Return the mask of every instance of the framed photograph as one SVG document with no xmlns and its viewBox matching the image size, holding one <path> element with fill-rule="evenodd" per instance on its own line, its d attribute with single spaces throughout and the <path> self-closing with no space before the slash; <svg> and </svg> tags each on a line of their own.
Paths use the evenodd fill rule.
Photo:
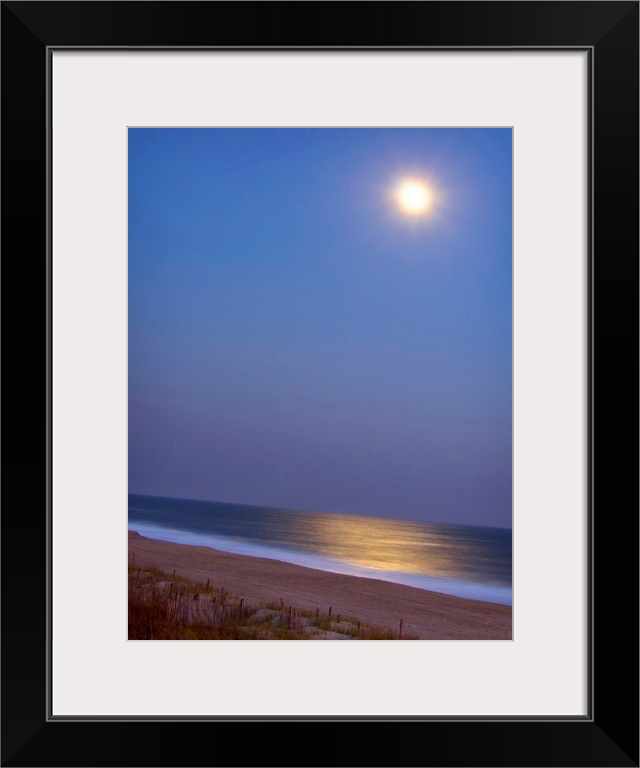
<svg viewBox="0 0 640 768">
<path fill-rule="evenodd" d="M 5 332 L 6 375 L 3 633 L 3 765 L 196 765 L 211 762 L 198 728 L 296 724 L 282 735 L 298 747 L 268 758 L 261 739 L 231 740 L 216 761 L 231 765 L 407 765 L 455 765 L 638 766 L 638 417 L 638 3 L 177 3 L 2 3 L 4 274 L 12 320 Z M 315 723 L 388 729 L 342 740 L 339 754 L 308 753 Z M 293 639 L 373 639 L 379 642 L 281 642 Z M 30 490 L 36 466 L 43 490 Z"/>
</svg>

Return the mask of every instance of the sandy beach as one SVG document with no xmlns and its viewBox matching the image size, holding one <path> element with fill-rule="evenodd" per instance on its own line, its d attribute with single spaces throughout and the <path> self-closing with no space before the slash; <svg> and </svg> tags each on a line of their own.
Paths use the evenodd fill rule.
<svg viewBox="0 0 640 768">
<path fill-rule="evenodd" d="M 223 552 L 206 547 L 170 543 L 141 537 L 134 531 L 129 531 L 129 562 L 133 553 L 135 566 L 153 567 L 191 580 L 205 582 L 210 578 L 212 585 L 255 602 L 284 600 L 302 610 L 326 610 L 331 605 L 333 613 L 353 617 L 379 626 L 395 628 L 402 618 L 405 630 L 421 639 L 452 640 L 510 640 L 512 636 L 512 610 L 510 606 L 471 600 L 437 593 L 384 581 L 327 572 L 273 560 Z"/>
</svg>

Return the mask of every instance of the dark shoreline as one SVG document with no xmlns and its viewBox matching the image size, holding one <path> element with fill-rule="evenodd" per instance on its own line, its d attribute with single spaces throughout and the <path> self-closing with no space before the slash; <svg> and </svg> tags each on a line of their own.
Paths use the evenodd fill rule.
<svg viewBox="0 0 640 768">
<path fill-rule="evenodd" d="M 129 561 L 135 552 L 135 563 L 143 567 L 153 567 L 194 580 L 207 580 L 249 600 L 264 601 L 284 599 L 302 609 L 325 609 L 329 606 L 346 616 L 352 615 L 382 626 L 397 626 L 401 618 L 407 630 L 424 639 L 451 640 L 512 640 L 512 606 L 461 598 L 385 581 L 323 571 L 274 560 L 219 551 L 206 547 L 165 542 L 143 537 L 130 530 L 129 535 Z"/>
</svg>

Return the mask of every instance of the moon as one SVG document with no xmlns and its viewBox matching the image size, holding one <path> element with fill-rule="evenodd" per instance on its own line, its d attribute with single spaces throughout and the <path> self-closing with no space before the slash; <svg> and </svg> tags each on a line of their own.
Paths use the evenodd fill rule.
<svg viewBox="0 0 640 768">
<path fill-rule="evenodd" d="M 403 182 L 399 187 L 397 195 L 399 204 L 403 211 L 412 215 L 420 215 L 426 213 L 430 206 L 432 196 L 427 185 L 420 181 L 412 180 Z"/>
</svg>

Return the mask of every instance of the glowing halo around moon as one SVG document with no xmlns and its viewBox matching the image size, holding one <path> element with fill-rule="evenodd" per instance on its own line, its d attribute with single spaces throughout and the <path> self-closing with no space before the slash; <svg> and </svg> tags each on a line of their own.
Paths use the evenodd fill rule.
<svg viewBox="0 0 640 768">
<path fill-rule="evenodd" d="M 424 182 L 416 180 L 406 180 L 400 184 L 397 190 L 397 201 L 401 209 L 406 213 L 415 216 L 423 215 L 428 212 L 432 201 L 432 194 L 429 188 Z"/>
</svg>

